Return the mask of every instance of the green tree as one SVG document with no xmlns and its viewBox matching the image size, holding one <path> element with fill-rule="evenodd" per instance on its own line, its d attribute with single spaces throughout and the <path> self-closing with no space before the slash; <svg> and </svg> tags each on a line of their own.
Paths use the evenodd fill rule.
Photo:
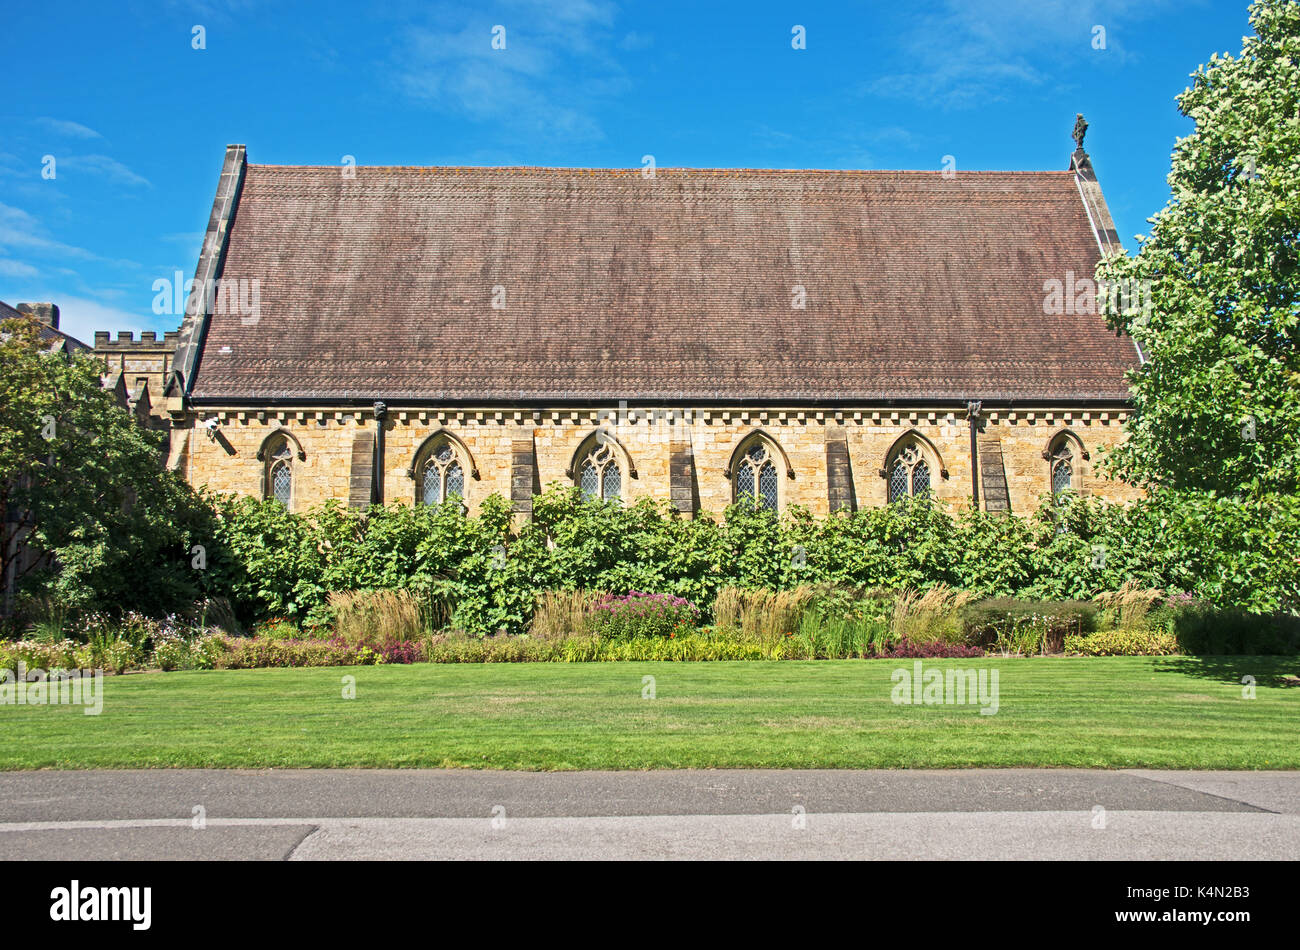
<svg viewBox="0 0 1300 950">
<path fill-rule="evenodd" d="M 100 364 L 90 356 L 48 353 L 32 321 L 14 319 L 0 325 L 0 576 L 6 580 L 5 612 L 12 610 L 14 589 L 47 594 L 70 608 L 130 608 L 155 613 L 173 610 L 198 597 L 204 572 L 196 569 L 192 545 L 211 543 L 210 509 L 176 474 L 162 470 L 162 435 L 143 429 L 100 382 Z M 46 556 L 35 561 L 20 554 L 23 545 Z"/>
<path fill-rule="evenodd" d="M 1179 110 L 1195 122 L 1193 133 L 1177 141 L 1172 158 L 1170 203 L 1154 217 L 1137 256 L 1114 256 L 1099 266 L 1098 277 L 1129 294 L 1127 312 L 1108 301 L 1107 315 L 1113 327 L 1130 332 L 1150 359 L 1133 376 L 1135 409 L 1126 443 L 1109 455 L 1114 474 L 1149 488 L 1162 486 L 1244 496 L 1295 492 L 1300 484 L 1300 354 L 1297 349 L 1300 310 L 1297 293 L 1300 218 L 1300 3 L 1260 0 L 1249 9 L 1255 35 L 1245 38 L 1240 56 L 1216 54 L 1193 74 L 1193 85 L 1177 98 Z M 1149 280 L 1149 308 L 1133 308 Z"/>
</svg>

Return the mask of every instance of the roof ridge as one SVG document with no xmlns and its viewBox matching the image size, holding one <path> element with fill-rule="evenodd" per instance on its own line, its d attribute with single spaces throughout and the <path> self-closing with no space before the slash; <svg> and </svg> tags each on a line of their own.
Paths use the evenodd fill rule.
<svg viewBox="0 0 1300 950">
<path fill-rule="evenodd" d="M 316 171 L 336 172 L 345 167 L 357 170 L 388 171 L 508 172 L 546 174 L 585 174 L 594 176 L 599 173 L 615 176 L 640 176 L 644 172 L 642 167 L 555 166 L 521 165 L 357 165 L 353 166 L 300 164 L 248 163 L 248 168 L 262 170 Z M 860 176 L 889 174 L 893 175 L 942 176 L 947 173 L 941 169 L 844 169 L 657 166 L 654 174 L 682 173 L 724 177 L 736 174 L 773 176 L 810 174 Z M 1049 169 L 1035 170 L 970 169 L 961 171 L 957 177 L 975 175 L 1071 177 L 1073 172 Z"/>
</svg>

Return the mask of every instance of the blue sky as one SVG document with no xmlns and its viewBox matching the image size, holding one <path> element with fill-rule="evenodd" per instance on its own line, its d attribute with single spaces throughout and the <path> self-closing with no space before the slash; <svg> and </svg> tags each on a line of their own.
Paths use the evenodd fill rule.
<svg viewBox="0 0 1300 950">
<path fill-rule="evenodd" d="M 1086 143 L 1125 244 L 1166 201 L 1170 149 L 1192 126 L 1176 112 L 1174 97 L 1213 51 L 1237 51 L 1248 26 L 1245 0 L 955 0 L 938 3 L 619 3 L 602 0 L 455 3 L 127 2 L 23 4 L 5 0 L 6 93 L 0 106 L 0 301 L 53 300 L 63 308 L 63 328 L 89 341 L 94 330 L 175 329 L 178 318 L 152 314 L 153 282 L 179 271 L 192 278 L 226 143 L 245 143 L 253 163 L 334 164 L 353 154 L 359 164 L 540 165 L 638 167 L 648 153 L 660 167 L 940 168 L 947 154 L 963 169 L 1064 169 L 1076 111 L 1092 124 Z M 505 26 L 506 49 L 492 50 L 492 30 Z M 805 27 L 806 49 L 791 48 L 795 25 Z M 202 26 L 206 49 L 194 49 L 194 26 Z M 55 178 L 41 175 L 52 155 Z"/>
</svg>

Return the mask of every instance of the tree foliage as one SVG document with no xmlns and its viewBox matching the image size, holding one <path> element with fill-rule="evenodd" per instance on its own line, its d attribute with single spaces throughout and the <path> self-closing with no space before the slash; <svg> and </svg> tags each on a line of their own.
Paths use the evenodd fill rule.
<svg viewBox="0 0 1300 950">
<path fill-rule="evenodd" d="M 4 578 L 12 570 L 17 591 L 40 591 L 70 608 L 133 608 L 156 614 L 173 610 L 199 596 L 202 575 L 192 567 L 191 544 L 196 536 L 210 536 L 211 509 L 174 473 L 162 471 L 162 435 L 142 429 L 100 381 L 100 364 L 89 356 L 48 353 L 33 321 L 16 319 L 0 325 L 0 567 Z M 20 555 L 20 542 L 47 556 L 36 561 Z"/>
<path fill-rule="evenodd" d="M 1134 411 L 1127 442 L 1108 459 L 1118 476 L 1142 486 L 1200 490 L 1229 495 L 1295 493 L 1300 483 L 1300 295 L 1300 2 L 1260 0 L 1249 9 L 1254 35 L 1245 38 L 1240 56 L 1216 54 L 1193 74 L 1193 84 L 1177 100 L 1180 111 L 1196 123 L 1192 133 L 1175 144 L 1169 178 L 1171 201 L 1151 221 L 1151 231 L 1136 256 L 1113 256 L 1099 267 L 1099 279 L 1136 290 L 1149 280 L 1149 308 L 1108 309 L 1111 324 L 1132 334 L 1150 359 L 1134 374 Z"/>
</svg>

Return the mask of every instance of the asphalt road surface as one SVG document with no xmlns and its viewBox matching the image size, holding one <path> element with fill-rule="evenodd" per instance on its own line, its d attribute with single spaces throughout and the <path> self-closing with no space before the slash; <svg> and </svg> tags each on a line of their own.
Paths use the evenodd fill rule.
<svg viewBox="0 0 1300 950">
<path fill-rule="evenodd" d="M 1068 859 L 1293 860 L 1300 851 L 1300 772 L 1205 772 L 1038 770 L 929 771 L 696 771 L 522 773 L 456 770 L 187 770 L 0 773 L 0 852 L 5 859 L 318 860 L 359 859 Z"/>
</svg>

